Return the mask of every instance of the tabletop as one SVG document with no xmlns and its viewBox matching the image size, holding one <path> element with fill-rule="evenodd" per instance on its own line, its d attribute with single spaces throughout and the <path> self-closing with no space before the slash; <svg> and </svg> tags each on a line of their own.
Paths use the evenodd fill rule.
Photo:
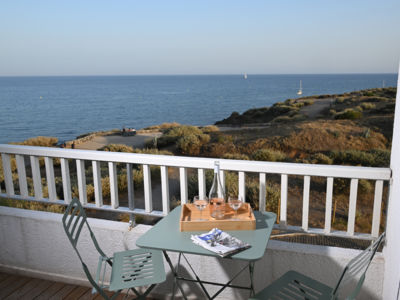
<svg viewBox="0 0 400 300">
<path fill-rule="evenodd" d="M 178 206 L 137 240 L 136 245 L 139 247 L 178 252 L 218 257 L 220 256 L 193 243 L 191 239 L 191 235 L 204 233 L 206 231 L 199 231 L 181 232 L 179 229 L 179 223 L 181 212 L 181 206 Z M 230 258 L 250 261 L 254 261 L 262 258 L 265 252 L 276 218 L 276 214 L 271 212 L 264 212 L 254 211 L 254 215 L 256 219 L 256 230 L 232 231 L 225 231 L 233 236 L 241 240 L 250 244 L 251 248 L 245 250 L 228 257 Z"/>
</svg>

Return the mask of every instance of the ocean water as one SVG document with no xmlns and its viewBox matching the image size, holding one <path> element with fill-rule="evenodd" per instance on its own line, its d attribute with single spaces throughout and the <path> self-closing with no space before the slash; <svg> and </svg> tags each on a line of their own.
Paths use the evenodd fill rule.
<svg viewBox="0 0 400 300">
<path fill-rule="evenodd" d="M 34 136 L 53 136 L 63 141 L 72 139 L 79 135 L 87 132 L 126 127 L 140 128 L 165 122 L 178 122 L 182 124 L 207 125 L 227 117 L 234 111 L 241 113 L 251 108 L 269 106 L 276 102 L 298 97 L 299 83 L 302 79 L 303 96 L 326 94 L 335 94 L 363 89 L 397 85 L 397 74 L 305 75 L 249 75 L 246 81 L 241 75 L 157 76 L 82 76 L 60 77 L 0 77 L 0 143 L 5 143 L 21 141 Z"/>
</svg>

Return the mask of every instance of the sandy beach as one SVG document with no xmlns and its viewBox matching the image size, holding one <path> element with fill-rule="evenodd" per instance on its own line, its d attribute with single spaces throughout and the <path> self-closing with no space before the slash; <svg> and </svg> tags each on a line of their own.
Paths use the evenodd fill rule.
<svg viewBox="0 0 400 300">
<path fill-rule="evenodd" d="M 159 137 L 163 134 L 160 132 L 150 132 L 148 133 L 138 133 L 134 136 L 109 135 L 107 136 L 97 136 L 90 140 L 91 141 L 84 142 L 77 144 L 75 148 L 78 149 L 92 150 L 96 150 L 100 148 L 109 144 L 122 144 L 136 148 L 143 148 L 146 142 L 155 138 L 155 137 Z"/>
</svg>

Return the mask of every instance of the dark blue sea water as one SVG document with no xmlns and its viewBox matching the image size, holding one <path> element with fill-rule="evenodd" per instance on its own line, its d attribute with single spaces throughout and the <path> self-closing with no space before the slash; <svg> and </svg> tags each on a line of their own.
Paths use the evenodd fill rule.
<svg viewBox="0 0 400 300">
<path fill-rule="evenodd" d="M 247 80 L 238 75 L 204 76 L 112 76 L 36 77 L 0 77 L 0 144 L 15 141 L 22 141 L 33 136 L 55 136 L 61 141 L 72 139 L 79 135 L 87 132 L 126 127 L 140 128 L 165 122 L 178 122 L 183 124 L 206 125 L 227 117 L 234 111 L 243 112 L 251 108 L 269 106 L 276 102 L 298 97 L 299 81 L 302 80 L 303 96 L 323 94 L 333 94 L 369 88 L 397 85 L 397 74 L 337 75 L 250 75 Z"/>
</svg>

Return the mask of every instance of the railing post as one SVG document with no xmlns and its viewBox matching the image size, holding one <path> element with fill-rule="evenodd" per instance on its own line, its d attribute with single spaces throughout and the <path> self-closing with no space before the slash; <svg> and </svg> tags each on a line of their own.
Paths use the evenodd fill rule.
<svg viewBox="0 0 400 300">
<path fill-rule="evenodd" d="M 279 224 L 281 228 L 286 228 L 287 226 L 287 200 L 288 180 L 288 175 L 286 174 L 282 174 L 281 177 L 281 193 L 280 218 L 280 222 Z"/>
<path fill-rule="evenodd" d="M 205 173 L 205 169 L 200 168 L 199 170 L 198 168 L 198 185 L 199 197 L 202 199 L 207 196 L 206 193 L 206 182 Z"/>
<path fill-rule="evenodd" d="M 373 209 L 373 213 L 372 228 L 371 233 L 372 237 L 376 237 L 375 238 L 379 236 L 380 219 L 381 213 L 381 208 L 383 189 L 383 181 L 378 179 L 375 183 L 374 204 Z"/>
<path fill-rule="evenodd" d="M 82 205 L 83 205 L 87 204 L 87 200 L 86 181 L 85 170 L 84 161 L 79 159 L 76 160 L 77 174 L 78 185 L 79 195 L 79 199 Z"/>
<path fill-rule="evenodd" d="M 310 176 L 304 176 L 303 198 L 302 220 L 302 228 L 305 232 L 306 231 L 308 230 L 309 222 L 309 204 L 310 184 Z"/>
<path fill-rule="evenodd" d="M 145 211 L 147 212 L 151 212 L 153 210 L 152 201 L 152 190 L 151 177 L 151 173 L 150 166 L 148 165 L 143 165 L 144 188 L 145 207 Z"/>
<path fill-rule="evenodd" d="M 70 174 L 69 169 L 69 164 L 68 159 L 64 158 L 61 158 L 61 172 L 62 176 L 63 188 L 64 200 L 68 203 L 70 203 L 72 199 L 71 194 Z"/>
<path fill-rule="evenodd" d="M 135 208 L 134 199 L 134 190 L 133 173 L 132 164 L 128 163 L 126 164 L 127 168 L 127 178 L 128 196 L 128 205 L 130 210 L 132 210 Z"/>
<path fill-rule="evenodd" d="M 350 195 L 349 206 L 348 219 L 347 234 L 351 236 L 355 235 L 354 234 L 355 223 L 356 211 L 357 191 L 358 187 L 358 179 L 351 179 L 350 188 Z"/>
<path fill-rule="evenodd" d="M 39 161 L 38 157 L 34 156 L 30 156 L 31 167 L 32 171 L 32 176 L 34 187 L 34 189 L 35 199 L 39 200 L 43 199 L 42 187 L 40 170 Z"/>
<path fill-rule="evenodd" d="M 161 166 L 160 168 L 161 176 L 162 196 L 162 202 L 163 212 L 166 216 L 169 213 L 170 209 L 169 189 L 168 169 L 169 168 L 165 166 Z"/>
<path fill-rule="evenodd" d="M 259 209 L 261 212 L 265 212 L 266 206 L 266 174 L 264 173 L 259 173 Z"/>
<path fill-rule="evenodd" d="M 324 232 L 326 233 L 330 233 L 331 231 L 332 210 L 332 206 L 333 186 L 333 177 L 328 177 L 327 180 L 326 198 L 325 215 L 325 225 Z"/>
<path fill-rule="evenodd" d="M 48 189 L 49 199 L 51 201 L 56 201 L 57 199 L 55 183 L 54 172 L 54 168 L 53 159 L 49 157 L 45 157 L 45 161 L 46 177 L 47 185 Z"/>
<path fill-rule="evenodd" d="M 115 209 L 119 207 L 118 188 L 117 174 L 116 167 L 116 163 L 112 162 L 109 162 L 108 165 L 109 170 L 110 188 L 111 203 L 111 207 Z"/>
<path fill-rule="evenodd" d="M 13 182 L 12 178 L 11 163 L 10 155 L 3 153 L 1 154 L 3 166 L 4 181 L 5 179 L 6 192 L 8 196 L 11 196 L 15 194 Z"/>
<path fill-rule="evenodd" d="M 97 207 L 99 207 L 103 206 L 102 186 L 101 177 L 101 166 L 99 161 L 92 161 L 93 182 L 94 183 L 95 203 Z"/>
<path fill-rule="evenodd" d="M 17 166 L 18 176 L 20 191 L 21 196 L 24 197 L 28 197 L 28 191 L 26 175 L 26 170 L 25 165 L 24 156 L 20 155 L 15 155 Z"/>
<path fill-rule="evenodd" d="M 187 203 L 188 197 L 187 177 L 187 169 L 183 167 L 181 167 L 179 168 L 180 176 L 180 190 L 181 200 L 181 204 L 183 204 Z"/>
<path fill-rule="evenodd" d="M 240 196 L 243 200 L 243 202 L 246 202 L 246 196 L 245 179 L 245 172 L 239 172 L 238 175 L 238 188 L 239 198 Z"/>
</svg>

